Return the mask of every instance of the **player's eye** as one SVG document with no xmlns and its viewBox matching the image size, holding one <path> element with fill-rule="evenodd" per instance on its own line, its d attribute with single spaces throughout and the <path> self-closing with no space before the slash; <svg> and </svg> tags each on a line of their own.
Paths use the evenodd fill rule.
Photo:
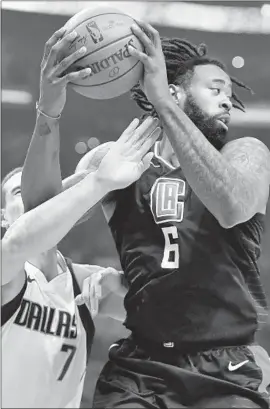
<svg viewBox="0 0 270 409">
<path fill-rule="evenodd" d="M 220 88 L 218 88 L 214 87 L 216 88 L 211 88 L 212 92 L 213 90 L 214 95 L 219 95 L 221 91 Z"/>
<path fill-rule="evenodd" d="M 21 189 L 17 189 L 14 191 L 14 195 L 22 194 L 21 193 Z"/>
</svg>

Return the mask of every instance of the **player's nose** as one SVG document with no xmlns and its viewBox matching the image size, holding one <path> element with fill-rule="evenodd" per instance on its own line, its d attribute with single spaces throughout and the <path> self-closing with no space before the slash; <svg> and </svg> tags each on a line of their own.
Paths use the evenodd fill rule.
<svg viewBox="0 0 270 409">
<path fill-rule="evenodd" d="M 227 99 L 222 100 L 220 106 L 225 110 L 229 112 L 232 108 L 232 103 L 230 99 L 229 98 L 225 98 Z"/>
</svg>

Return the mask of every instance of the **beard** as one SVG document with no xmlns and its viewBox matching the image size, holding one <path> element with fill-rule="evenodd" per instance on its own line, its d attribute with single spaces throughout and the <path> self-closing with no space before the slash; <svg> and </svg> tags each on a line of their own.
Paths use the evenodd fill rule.
<svg viewBox="0 0 270 409">
<path fill-rule="evenodd" d="M 204 112 L 197 104 L 194 99 L 189 93 L 187 96 L 184 106 L 183 110 L 185 113 L 202 133 L 203 133 L 207 140 L 218 150 L 222 148 L 226 142 L 227 138 L 227 132 L 222 125 L 218 123 L 217 119 L 215 117 L 211 117 Z"/>
</svg>

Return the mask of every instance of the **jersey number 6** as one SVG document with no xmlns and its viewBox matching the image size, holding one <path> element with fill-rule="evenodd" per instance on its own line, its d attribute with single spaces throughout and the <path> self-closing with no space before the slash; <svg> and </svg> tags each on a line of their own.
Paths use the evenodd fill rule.
<svg viewBox="0 0 270 409">
<path fill-rule="evenodd" d="M 164 252 L 162 261 L 161 266 L 164 269 L 175 269 L 179 267 L 179 250 L 178 243 L 172 243 L 170 238 L 171 236 L 174 240 L 178 238 L 178 232 L 176 226 L 171 226 L 169 227 L 163 227 L 162 229 L 163 235 L 164 233 L 165 243 Z"/>
<path fill-rule="evenodd" d="M 184 200 L 186 188 L 186 182 L 179 178 L 174 178 L 162 177 L 157 179 L 151 189 L 150 198 L 150 206 L 156 224 L 175 222 L 180 222 L 183 220 L 184 212 Z M 163 258 L 161 265 L 162 268 L 167 269 L 174 269 L 179 267 L 179 248 L 177 243 L 172 243 L 171 240 L 178 238 L 178 231 L 175 225 L 161 228 L 165 239 L 165 244 Z"/>
</svg>

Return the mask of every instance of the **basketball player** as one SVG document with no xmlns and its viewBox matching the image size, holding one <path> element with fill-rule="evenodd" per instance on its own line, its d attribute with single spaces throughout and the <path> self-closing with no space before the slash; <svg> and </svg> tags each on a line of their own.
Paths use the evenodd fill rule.
<svg viewBox="0 0 270 409">
<path fill-rule="evenodd" d="M 83 215 L 111 190 L 122 188 L 138 179 L 150 164 L 152 154 L 147 153 L 159 134 L 156 120 L 149 119 L 140 125 L 138 120 L 133 121 L 102 161 L 98 170 L 88 174 L 78 182 L 78 176 L 74 176 L 74 183 L 69 178 L 67 189 L 54 197 L 45 199 L 44 203 L 37 205 L 27 200 L 28 190 L 24 195 L 27 203 L 25 207 L 21 196 L 21 169 L 16 169 L 5 178 L 2 185 L 4 204 L 2 215 L 7 230 L 2 241 L 2 303 L 1 307 L 2 323 L 2 407 L 79 407 L 82 393 L 87 361 L 94 332 L 94 326 L 85 306 L 76 307 L 75 296 L 81 292 L 78 283 L 86 275 L 79 266 L 65 260 L 56 249 L 57 244 Z M 56 132 L 58 119 L 41 109 L 52 99 L 58 103 L 58 108 L 63 109 L 65 98 L 60 99 L 66 91 L 66 86 L 71 77 L 84 75 L 81 72 L 60 76 L 58 84 L 50 76 L 50 82 L 44 69 L 41 84 L 41 95 L 37 112 L 37 121 L 26 164 L 28 168 L 22 183 L 27 182 L 27 172 L 36 171 L 31 158 L 41 139 L 46 141 L 49 150 L 50 139 Z M 70 38 L 59 36 L 59 31 L 45 48 L 45 70 L 49 72 L 48 66 L 57 55 L 51 51 L 54 43 L 60 51 L 61 44 L 67 44 Z M 33 190 L 38 191 L 37 184 L 33 184 Z M 101 269 L 97 266 L 93 266 L 94 272 Z M 48 104 L 51 109 L 57 106 Z M 69 59 L 70 64 L 74 56 Z M 91 274 L 88 268 L 87 275 Z"/>
<path fill-rule="evenodd" d="M 78 34 L 74 31 L 66 35 L 64 27 L 54 33 L 45 45 L 40 74 L 40 96 L 37 106 L 36 124 L 23 167 L 22 178 L 22 195 L 25 211 L 30 210 L 81 180 L 85 176 L 85 172 L 68 177 L 62 182 L 59 155 L 60 140 L 59 129 L 59 121 L 66 102 L 66 88 L 69 83 L 77 80 L 86 78 L 92 73 L 90 68 L 74 71 L 70 69 L 73 63 L 85 53 L 87 48 L 83 47 L 67 56 L 67 51 L 72 45 Z M 79 286 L 82 290 L 82 295 L 76 298 L 76 304 L 85 302 L 93 317 L 97 314 L 100 302 L 102 303 L 102 309 L 104 309 L 103 297 L 110 295 L 106 302 L 111 314 L 115 319 L 123 314 L 123 308 L 118 309 L 120 304 L 118 298 L 123 298 L 123 290 L 119 273 L 113 269 L 102 269 L 98 266 L 91 266 L 90 270 L 96 273 L 89 275 L 89 267 L 76 264 L 74 267 Z M 57 263 L 57 254 L 54 248 L 46 252 L 46 261 L 42 265 L 42 271 L 46 276 L 55 274 Z M 155 129 L 156 121 L 145 122 L 142 130 L 149 126 L 149 132 Z M 92 207 L 76 224 L 80 223 L 89 218 L 93 209 Z M 97 294 L 102 294 L 101 298 Z M 159 128 L 155 132 L 159 132 Z"/>
<path fill-rule="evenodd" d="M 232 105 L 244 109 L 234 90 L 235 85 L 244 85 L 229 76 L 223 64 L 206 56 L 206 47 L 196 47 L 187 41 L 175 38 L 161 41 L 158 32 L 149 25 L 142 23 L 133 27 L 133 32 L 143 44 L 145 52 L 141 52 L 131 47 L 129 52 L 144 63 L 144 74 L 140 85 L 134 88 L 132 96 L 147 115 L 159 117 L 163 131 L 162 139 L 156 143 L 150 168 L 135 183 L 124 189 L 110 194 L 103 200 L 102 205 L 115 241 L 129 289 L 124 301 L 126 312 L 125 326 L 131 331 L 131 336 L 114 344 L 109 351 L 109 360 L 97 381 L 93 407 L 128 408 L 214 408 L 269 408 L 270 361 L 266 351 L 255 343 L 255 335 L 266 314 L 267 305 L 260 279 L 257 261 L 260 254 L 262 233 L 269 191 L 270 173 L 270 155 L 265 145 L 256 138 L 247 137 L 227 142 L 226 138 Z M 99 163 L 98 147 L 83 158 L 76 169 L 81 170 Z"/>
</svg>

